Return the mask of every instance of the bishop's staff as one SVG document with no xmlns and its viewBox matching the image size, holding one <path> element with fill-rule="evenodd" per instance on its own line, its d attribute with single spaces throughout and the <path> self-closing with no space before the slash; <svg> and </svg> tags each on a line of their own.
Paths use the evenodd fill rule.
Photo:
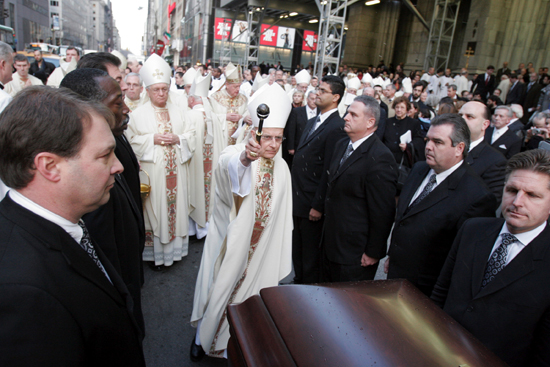
<svg viewBox="0 0 550 367">
<path fill-rule="evenodd" d="M 258 130 L 257 128 L 256 135 L 256 139 L 258 143 L 260 143 L 262 132 L 264 120 L 265 118 L 266 120 L 270 113 L 269 105 L 268 107 L 266 104 L 260 104 L 257 108 L 257 115 L 259 119 Z"/>
</svg>

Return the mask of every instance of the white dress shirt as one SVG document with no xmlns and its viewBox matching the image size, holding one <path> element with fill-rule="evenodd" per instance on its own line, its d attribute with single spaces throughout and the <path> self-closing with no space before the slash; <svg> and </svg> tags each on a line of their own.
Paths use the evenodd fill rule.
<svg viewBox="0 0 550 367">
<path fill-rule="evenodd" d="M 320 119 L 319 120 L 315 125 L 314 127 L 314 131 L 318 129 L 317 128 L 323 124 L 323 123 L 332 113 L 337 112 L 338 109 L 336 108 L 333 109 L 319 115 Z"/>
<path fill-rule="evenodd" d="M 546 226 L 546 221 L 541 224 L 541 225 L 530 231 L 513 235 L 519 240 L 509 245 L 508 244 L 508 249 L 506 261 L 506 265 L 508 265 L 527 245 L 531 242 L 544 230 Z M 502 241 L 502 233 L 510 233 L 505 222 L 496 240 L 490 255 L 489 259 L 494 251 L 501 245 Z"/>
<path fill-rule="evenodd" d="M 471 142 L 469 149 L 469 153 L 471 151 L 477 146 L 484 140 L 484 136 L 481 137 L 481 138 L 475 141 Z"/>
<path fill-rule="evenodd" d="M 500 129 L 498 129 L 495 127 L 493 131 L 491 143 L 492 144 L 508 130 L 508 126 L 509 125 L 505 126 Z"/>
<path fill-rule="evenodd" d="M 307 119 L 309 120 L 317 116 L 317 109 L 312 109 L 307 105 L 306 104 L 306 109 Z"/>
<path fill-rule="evenodd" d="M 463 162 L 462 160 L 450 168 L 436 175 L 436 182 L 432 189 L 432 191 L 442 182 L 457 169 L 458 169 Z M 428 183 L 430 178 L 435 172 L 432 168 L 430 170 L 410 201 L 409 205 L 418 197 Z"/>
</svg>

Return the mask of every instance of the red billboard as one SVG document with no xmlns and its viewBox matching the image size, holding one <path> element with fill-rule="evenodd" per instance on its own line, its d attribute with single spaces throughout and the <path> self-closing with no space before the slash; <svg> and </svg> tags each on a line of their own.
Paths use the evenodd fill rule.
<svg viewBox="0 0 550 367">
<path fill-rule="evenodd" d="M 271 26 L 267 24 L 262 24 L 261 28 L 260 45 L 269 46 L 277 46 L 277 44 L 278 26 Z"/>
<path fill-rule="evenodd" d="M 231 26 L 232 20 L 228 18 L 215 18 L 215 31 L 214 35 L 216 40 L 221 40 L 224 38 L 229 41 L 229 32 L 231 28 Z"/>
<path fill-rule="evenodd" d="M 304 51 L 316 51 L 317 43 L 317 39 L 318 37 L 316 32 L 307 30 L 304 30 L 304 34 L 303 37 L 304 37 L 302 49 Z"/>
</svg>

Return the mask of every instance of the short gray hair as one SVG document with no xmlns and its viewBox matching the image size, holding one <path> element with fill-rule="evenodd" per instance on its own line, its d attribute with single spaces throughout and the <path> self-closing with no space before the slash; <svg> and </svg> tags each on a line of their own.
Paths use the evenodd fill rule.
<svg viewBox="0 0 550 367">
<path fill-rule="evenodd" d="M 507 116 L 511 118 L 512 117 L 513 117 L 512 109 L 510 107 L 501 105 L 495 108 L 495 112 L 500 109 L 508 111 L 507 112 Z"/>
<path fill-rule="evenodd" d="M 6 61 L 11 60 L 12 57 L 13 59 L 13 49 L 7 44 L 1 41 L 0 42 L 0 59 Z"/>
<path fill-rule="evenodd" d="M 143 83 L 143 81 L 139 73 L 136 73 L 133 72 L 129 73 L 125 76 L 124 81 L 127 82 L 128 77 L 138 77 L 139 81 L 139 84 L 142 85 Z"/>
<path fill-rule="evenodd" d="M 523 108 L 521 105 L 517 104 L 511 104 L 510 107 L 512 112 L 515 113 L 517 118 L 519 119 L 523 117 Z"/>
<path fill-rule="evenodd" d="M 308 97 L 312 94 L 317 94 L 317 91 L 313 89 L 314 90 L 310 90 L 307 94 L 307 98 L 310 98 Z"/>
<path fill-rule="evenodd" d="M 375 98 L 369 96 L 363 95 L 361 95 L 354 98 L 354 102 L 359 102 L 363 104 L 364 104 L 365 108 L 367 114 L 375 118 L 375 125 L 377 128 L 380 118 L 380 106 L 378 102 Z"/>
<path fill-rule="evenodd" d="M 448 86 L 450 87 L 449 88 L 455 91 L 457 91 L 457 89 L 458 89 L 456 85 L 452 84 Z"/>
</svg>

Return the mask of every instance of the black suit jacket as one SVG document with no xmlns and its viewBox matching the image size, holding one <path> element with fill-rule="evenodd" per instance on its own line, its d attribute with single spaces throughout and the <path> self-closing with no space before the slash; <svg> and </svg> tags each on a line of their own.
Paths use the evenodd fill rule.
<svg viewBox="0 0 550 367">
<path fill-rule="evenodd" d="M 387 240 L 391 230 L 395 213 L 395 201 L 397 178 L 397 165 L 390 150 L 373 134 L 358 147 L 340 167 L 340 161 L 351 139 L 346 138 L 337 143 L 330 166 L 325 204 L 325 218 L 323 234 L 323 239 L 325 254 L 330 261 L 341 264 L 360 265 L 363 253 L 372 258 L 381 259 L 386 255 Z"/>
<path fill-rule="evenodd" d="M 480 93 L 483 98 L 486 99 L 491 95 L 496 87 L 495 76 L 491 75 L 488 82 L 486 84 L 485 79 L 486 73 L 484 73 L 479 75 L 474 81 L 471 88 L 472 93 L 475 91 Z"/>
<path fill-rule="evenodd" d="M 387 115 L 387 111 L 382 108 L 380 108 L 380 118 L 378 124 L 377 131 L 376 129 L 376 134 L 380 140 L 382 140 L 384 136 L 386 127 Z"/>
<path fill-rule="evenodd" d="M 524 115 L 522 119 L 523 123 L 526 125 L 534 111 L 529 112 L 529 108 L 535 108 L 537 107 L 541 91 L 543 86 L 536 81 L 528 91 L 528 82 L 525 86 L 525 95 L 523 105 Z"/>
<path fill-rule="evenodd" d="M 481 143 L 469 152 L 466 161 L 482 179 L 495 197 L 498 204 L 501 199 L 503 191 L 505 174 L 505 168 L 508 161 L 498 151 L 483 141 Z"/>
<path fill-rule="evenodd" d="M 123 134 L 119 136 L 115 137 L 116 143 L 115 154 L 120 161 L 124 168 L 123 175 L 137 205 L 143 215 L 141 194 L 140 193 L 140 180 L 139 175 L 140 167 L 135 154 L 131 146 Z"/>
<path fill-rule="evenodd" d="M 308 121 L 306 106 L 301 106 L 303 107 L 293 108 L 289 116 L 287 124 L 285 128 L 286 132 L 286 142 L 287 150 L 296 150 L 301 139 L 302 134 L 305 128 Z M 318 108 L 316 108 L 317 114 L 319 113 Z"/>
<path fill-rule="evenodd" d="M 506 157 L 506 159 L 510 159 L 514 155 L 520 152 L 522 144 L 522 140 L 517 136 L 515 132 L 509 129 L 502 135 L 492 144 L 491 143 L 494 127 L 488 127 L 485 133 L 485 142 L 490 145 Z"/>
<path fill-rule="evenodd" d="M 293 200 L 293 215 L 304 218 L 309 218 L 310 209 L 313 208 L 323 213 L 326 189 L 326 185 L 321 185 L 321 181 L 326 173 L 330 164 L 333 151 L 336 142 L 346 136 L 346 134 L 343 129 L 344 125 L 343 119 L 339 116 L 338 111 L 335 111 L 308 137 L 310 131 L 314 125 L 316 119 L 314 118 L 309 120 L 305 128 L 295 153 L 291 172 L 292 176 Z"/>
<path fill-rule="evenodd" d="M 84 250 L 63 229 L 13 202 L 8 195 L 0 204 L 0 326 L 0 366 L 145 366 L 140 332 L 132 315 L 132 300 L 122 280 L 99 247 L 95 246 L 99 258 L 110 277 L 112 284 Z"/>
<path fill-rule="evenodd" d="M 48 78 L 55 69 L 55 65 L 44 60 L 41 66 L 39 67 L 37 62 L 35 61 L 30 65 L 29 72 L 32 75 L 36 77 L 42 81 L 45 86 Z"/>
<path fill-rule="evenodd" d="M 494 196 L 479 177 L 468 164 L 464 163 L 436 187 L 432 191 L 425 199 L 407 211 L 412 198 L 420 185 L 431 169 L 426 162 L 418 162 L 413 168 L 404 185 L 397 207 L 396 218 L 389 250 L 390 261 L 388 279 L 403 278 L 408 279 L 423 292 L 429 296 L 435 284 L 457 232 L 466 219 L 473 217 L 485 216 L 489 217 L 494 216 L 497 205 Z"/>
<path fill-rule="evenodd" d="M 550 366 L 550 292 L 546 291 L 550 288 L 550 226 L 546 226 L 545 230 L 523 249 L 485 288 L 480 289 L 488 260 L 497 237 L 504 223 L 502 218 L 475 218 L 465 222 L 457 236 L 432 294 L 432 299 L 450 315 L 490 349 L 512 367 Z"/>
<path fill-rule="evenodd" d="M 94 211 L 82 216 L 91 236 L 102 250 L 122 278 L 133 299 L 134 307 L 134 316 L 140 327 L 144 332 L 144 323 L 141 306 L 141 290 L 143 274 L 142 263 L 142 256 L 145 239 L 145 231 L 141 210 L 135 202 L 123 176 L 115 174 L 115 184 L 111 190 L 109 201 L 104 205 Z"/>
<path fill-rule="evenodd" d="M 524 95 L 525 85 L 518 80 L 514 86 L 511 86 L 506 99 L 505 104 L 509 105 L 512 104 L 522 104 Z"/>
</svg>

